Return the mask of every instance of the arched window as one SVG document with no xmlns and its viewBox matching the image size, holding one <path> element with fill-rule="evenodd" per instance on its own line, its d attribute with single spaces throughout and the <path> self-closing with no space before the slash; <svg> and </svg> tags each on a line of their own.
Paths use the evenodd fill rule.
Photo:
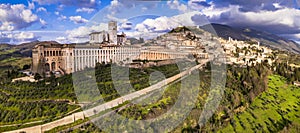
<svg viewBox="0 0 300 133">
<path fill-rule="evenodd" d="M 51 65 L 51 70 L 54 71 L 55 71 L 56 67 L 56 63 L 54 62 L 52 62 Z"/>
<path fill-rule="evenodd" d="M 45 66 L 45 70 L 46 72 L 50 71 L 50 67 L 49 63 L 46 63 Z"/>
</svg>

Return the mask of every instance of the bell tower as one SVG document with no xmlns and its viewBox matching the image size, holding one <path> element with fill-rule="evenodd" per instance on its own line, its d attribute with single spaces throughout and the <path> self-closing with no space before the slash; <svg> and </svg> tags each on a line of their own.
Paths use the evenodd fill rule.
<svg viewBox="0 0 300 133">
<path fill-rule="evenodd" d="M 113 44 L 117 44 L 117 22 L 115 21 L 110 21 L 108 25 L 108 28 L 109 40 L 110 38 L 109 42 Z"/>
</svg>

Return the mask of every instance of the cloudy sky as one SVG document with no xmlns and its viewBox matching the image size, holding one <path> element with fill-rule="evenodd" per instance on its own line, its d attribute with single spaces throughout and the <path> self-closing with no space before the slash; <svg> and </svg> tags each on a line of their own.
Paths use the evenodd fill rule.
<svg viewBox="0 0 300 133">
<path fill-rule="evenodd" d="M 300 0 L 181 0 L 159 1 L 111 0 L 0 0 L 0 43 L 8 43 L 17 44 L 37 40 L 43 41 L 52 40 L 63 43 L 84 42 L 88 40 L 88 33 L 95 31 L 107 30 L 106 22 L 113 20 L 118 22 L 118 28 L 119 32 L 123 32 L 132 37 L 149 37 L 164 33 L 175 27 L 182 25 L 201 25 L 209 23 L 219 23 L 234 26 L 252 28 L 270 32 L 287 38 L 300 43 Z"/>
</svg>

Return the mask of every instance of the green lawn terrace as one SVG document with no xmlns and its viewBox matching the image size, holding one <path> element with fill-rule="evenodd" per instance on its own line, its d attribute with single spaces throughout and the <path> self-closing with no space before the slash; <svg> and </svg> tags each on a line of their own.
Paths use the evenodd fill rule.
<svg viewBox="0 0 300 133">
<path fill-rule="evenodd" d="M 277 75 L 269 76 L 268 90 L 262 93 L 262 94 L 255 98 L 254 102 L 243 112 L 235 115 L 233 120 L 231 120 L 229 125 L 223 129 L 219 131 L 224 133 L 233 132 L 277 132 L 284 129 L 289 131 L 287 132 L 299 132 L 300 118 L 300 87 L 295 87 L 297 86 L 286 84 L 287 80 L 283 77 Z M 284 128 L 291 125 L 297 125 L 295 126 L 291 126 L 295 128 Z"/>
</svg>

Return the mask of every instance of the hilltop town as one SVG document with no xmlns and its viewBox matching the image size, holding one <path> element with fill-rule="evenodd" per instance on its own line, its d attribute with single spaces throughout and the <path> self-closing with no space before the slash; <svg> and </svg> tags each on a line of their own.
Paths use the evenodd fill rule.
<svg viewBox="0 0 300 133">
<path fill-rule="evenodd" d="M 90 42 L 84 45 L 66 44 L 60 44 L 44 43 L 36 45 L 33 49 L 32 60 L 32 72 L 42 74 L 52 72 L 60 74 L 66 74 L 85 69 L 91 67 L 95 67 L 96 63 L 110 63 L 125 64 L 134 67 L 144 66 L 142 64 L 132 61 L 141 60 L 145 60 L 152 61 L 157 60 L 162 61 L 178 59 L 188 59 L 188 57 L 193 56 L 197 60 L 201 62 L 201 59 L 209 59 L 217 58 L 229 64 L 252 65 L 266 60 L 270 65 L 273 61 L 269 58 L 271 54 L 272 50 L 266 47 L 260 46 L 258 41 L 256 44 L 231 39 L 225 40 L 219 37 L 216 37 L 205 31 L 196 27 L 179 27 L 174 29 L 170 32 L 140 44 L 131 45 L 130 41 L 126 39 L 126 34 L 122 33 L 121 35 L 117 35 L 117 23 L 113 21 L 108 23 L 108 31 L 94 32 L 90 34 Z"/>
<path fill-rule="evenodd" d="M 113 21 L 108 23 L 108 31 L 99 31 L 90 33 L 90 40 L 88 43 L 76 44 L 60 44 L 54 41 L 42 42 L 35 42 L 32 51 L 32 58 L 31 69 L 22 72 L 29 76 L 13 79 L 13 81 L 21 80 L 35 82 L 34 78 L 34 74 L 38 73 L 38 75 L 50 77 L 51 73 L 59 76 L 83 70 L 90 67 L 95 67 L 97 63 L 105 64 L 114 63 L 125 66 L 136 68 L 155 66 L 174 63 L 179 60 L 185 60 L 196 61 L 200 63 L 205 59 L 216 60 L 223 63 L 230 64 L 234 64 L 242 66 L 252 66 L 262 62 L 267 62 L 270 66 L 278 58 L 273 52 L 279 51 L 269 47 L 260 45 L 260 42 L 255 40 L 241 41 L 230 37 L 226 38 L 222 38 L 212 34 L 204 30 L 200 27 L 194 26 L 180 26 L 166 33 L 145 41 L 131 42 L 132 39 L 128 37 L 124 32 L 117 31 L 117 23 Z"/>
</svg>

